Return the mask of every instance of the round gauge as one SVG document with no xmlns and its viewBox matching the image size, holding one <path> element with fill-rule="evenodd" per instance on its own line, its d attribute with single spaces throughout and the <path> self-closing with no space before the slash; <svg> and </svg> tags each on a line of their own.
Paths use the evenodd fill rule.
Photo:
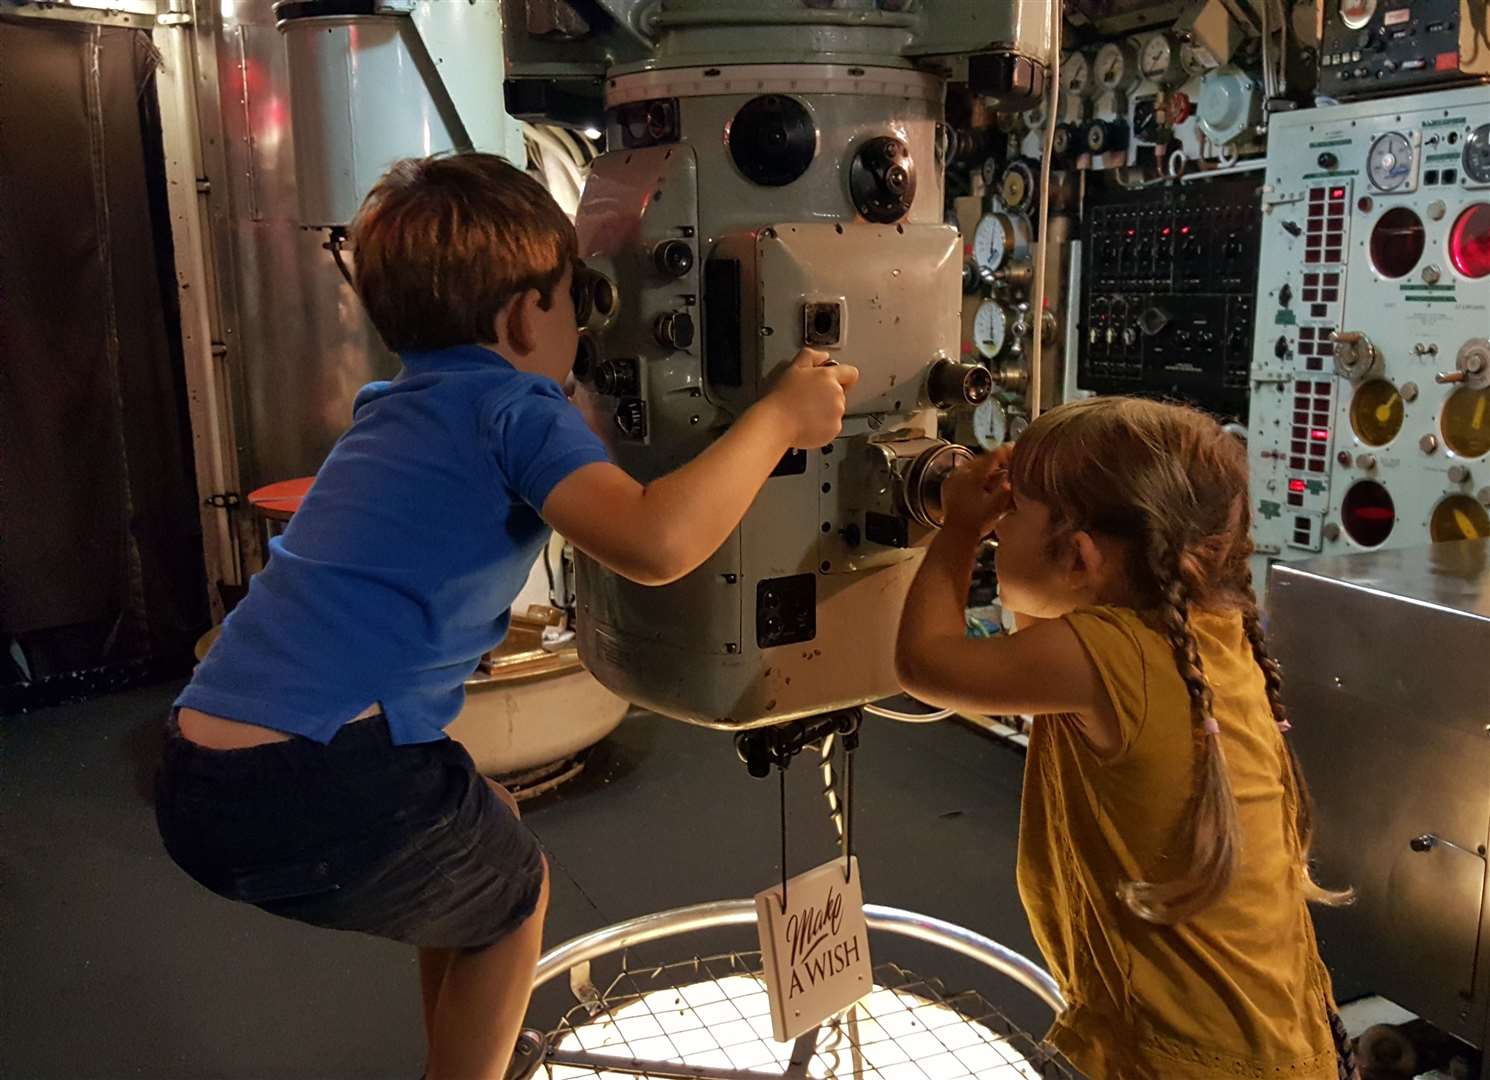
<svg viewBox="0 0 1490 1080">
<path fill-rule="evenodd" d="M 1490 451 L 1490 388 L 1459 387 L 1445 401 L 1440 419 L 1440 424 L 1445 443 L 1451 451 L 1465 458 L 1479 457 Z"/>
<path fill-rule="evenodd" d="M 1435 543 L 1490 538 L 1490 514 L 1478 500 L 1467 494 L 1454 494 L 1443 499 L 1433 511 L 1429 524 L 1430 537 Z"/>
<path fill-rule="evenodd" d="M 1132 48 L 1125 42 L 1109 42 L 1101 47 L 1092 66 L 1093 77 L 1097 85 L 1109 89 L 1124 89 L 1137 80 L 1137 72 Z"/>
<path fill-rule="evenodd" d="M 1008 258 L 1015 239 L 1011 220 L 1006 213 L 989 213 L 981 219 L 975 231 L 973 242 L 973 255 L 980 269 L 991 271 L 1001 268 Z"/>
<path fill-rule="evenodd" d="M 1011 210 L 1027 211 L 1032 203 L 1036 184 L 1033 172 L 1029 165 L 1023 162 L 1015 162 L 1006 169 L 1000 182 L 999 197 L 1003 204 Z"/>
<path fill-rule="evenodd" d="M 1091 83 L 1090 74 L 1090 66 L 1085 55 L 1076 50 L 1061 59 L 1061 79 L 1063 88 L 1067 93 L 1078 96 L 1085 96 L 1089 91 Z"/>
<path fill-rule="evenodd" d="M 1179 50 L 1179 57 L 1182 68 L 1189 76 L 1199 76 L 1219 66 L 1218 61 L 1210 50 L 1199 44 L 1187 41 L 1181 44 Z"/>
<path fill-rule="evenodd" d="M 1395 131 L 1380 136 L 1372 143 L 1368 157 L 1368 174 L 1371 184 L 1379 190 L 1390 191 L 1399 188 L 1408 181 L 1412 165 L 1412 146 L 1405 136 Z"/>
<path fill-rule="evenodd" d="M 1357 30 L 1361 29 L 1369 23 L 1376 11 L 1377 5 L 1377 0 L 1339 0 L 1339 13 L 1341 21 L 1350 29 Z"/>
<path fill-rule="evenodd" d="M 1490 183 L 1490 122 L 1479 126 L 1467 136 L 1462 157 L 1462 165 L 1465 176 L 1472 182 L 1478 184 Z"/>
<path fill-rule="evenodd" d="M 974 436 L 979 445 L 986 450 L 993 450 L 1007 441 L 1009 424 L 1007 413 L 1004 407 L 996 398 L 990 397 L 982 402 L 973 413 L 972 423 Z"/>
<path fill-rule="evenodd" d="M 973 326 L 973 344 L 980 356 L 992 359 L 1000 355 L 1008 343 L 1011 319 L 1008 310 L 996 300 L 985 300 L 975 314 Z"/>
<path fill-rule="evenodd" d="M 1168 34 L 1160 33 L 1148 38 L 1139 55 L 1139 69 L 1143 76 L 1166 88 L 1177 85 L 1183 80 L 1185 72 L 1179 56 L 1180 51 L 1175 42 Z"/>
<path fill-rule="evenodd" d="M 1382 446 L 1391 442 L 1401 430 L 1404 420 L 1404 405 L 1402 397 L 1394 385 L 1384 380 L 1373 380 L 1364 383 L 1357 389 L 1351 401 L 1350 412 L 1352 427 L 1364 444 L 1371 446 Z"/>
</svg>

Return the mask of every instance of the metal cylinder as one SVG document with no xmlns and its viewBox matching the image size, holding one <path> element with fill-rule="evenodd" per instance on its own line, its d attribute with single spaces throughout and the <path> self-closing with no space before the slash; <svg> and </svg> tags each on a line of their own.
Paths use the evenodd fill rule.
<svg viewBox="0 0 1490 1080">
<path fill-rule="evenodd" d="M 927 392 L 930 402 L 940 408 L 950 408 L 960 406 L 975 406 L 986 400 L 992 391 L 993 379 L 988 369 L 981 365 L 942 359 L 932 365 L 927 378 Z"/>
</svg>

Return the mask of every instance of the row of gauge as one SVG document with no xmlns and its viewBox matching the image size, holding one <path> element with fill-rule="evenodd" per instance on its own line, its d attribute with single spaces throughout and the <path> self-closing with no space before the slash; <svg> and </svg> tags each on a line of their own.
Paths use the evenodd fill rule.
<svg viewBox="0 0 1490 1080">
<path fill-rule="evenodd" d="M 1023 425 L 1023 398 L 1028 382 L 1026 349 L 1031 330 L 1028 302 L 1034 275 L 1031 247 L 1034 233 L 1029 212 L 1035 203 L 1036 179 L 1030 164 L 1016 161 L 993 180 L 993 210 L 982 215 L 976 223 L 964 272 L 964 354 L 983 363 L 993 374 L 996 391 L 966 419 L 972 439 L 988 450 L 1015 436 Z"/>
</svg>

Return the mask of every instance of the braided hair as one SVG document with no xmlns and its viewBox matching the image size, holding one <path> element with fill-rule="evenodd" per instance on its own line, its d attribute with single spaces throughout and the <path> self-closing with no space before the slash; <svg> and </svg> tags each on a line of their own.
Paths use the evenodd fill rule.
<svg viewBox="0 0 1490 1080">
<path fill-rule="evenodd" d="M 1239 609 L 1280 735 L 1288 729 L 1279 666 L 1266 650 L 1249 568 L 1252 554 L 1245 448 L 1213 419 L 1188 407 L 1130 398 L 1103 397 L 1067 404 L 1043 414 L 1017 442 L 1011 468 L 1012 486 L 1051 508 L 1054 548 L 1075 531 L 1100 533 L 1125 542 L 1128 575 L 1139 603 L 1156 611 L 1189 697 L 1195 749 L 1194 786 L 1186 817 L 1187 866 L 1174 880 L 1161 882 L 1122 882 L 1118 893 L 1136 915 L 1156 923 L 1178 923 L 1217 901 L 1236 875 L 1241 824 L 1214 709 L 1214 693 L 1206 675 L 1191 617 L 1196 608 Z M 1341 903 L 1349 894 L 1327 892 L 1312 882 L 1307 867 L 1312 809 L 1298 763 L 1285 739 L 1285 806 L 1292 812 L 1295 853 L 1306 896 L 1312 900 Z"/>
</svg>

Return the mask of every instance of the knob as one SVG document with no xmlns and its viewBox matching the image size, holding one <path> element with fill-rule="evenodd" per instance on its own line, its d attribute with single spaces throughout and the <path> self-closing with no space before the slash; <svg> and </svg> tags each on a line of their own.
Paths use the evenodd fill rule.
<svg viewBox="0 0 1490 1080">
<path fill-rule="evenodd" d="M 1369 471 L 1376 468 L 1377 462 L 1375 455 L 1368 453 L 1361 453 L 1356 459 L 1356 464 L 1360 469 Z M 1346 455 L 1348 460 L 1348 451 Z"/>
<path fill-rule="evenodd" d="M 962 277 L 962 290 L 965 295 L 970 295 L 977 292 L 981 283 L 980 269 L 975 260 L 970 258 L 964 262 Z"/>
<path fill-rule="evenodd" d="M 940 408 L 949 408 L 961 405 L 977 405 L 987 399 L 992 391 L 992 376 L 988 369 L 978 364 L 961 363 L 947 359 L 940 359 L 932 365 L 927 378 L 927 395 L 932 404 Z"/>
<path fill-rule="evenodd" d="M 640 439 L 644 437 L 646 432 L 646 413 L 644 404 L 640 399 L 631 398 L 621 402 L 616 411 L 615 420 L 618 429 L 629 438 Z"/>
<path fill-rule="evenodd" d="M 1430 455 L 1434 453 L 1438 446 L 1438 438 L 1433 434 L 1429 433 L 1422 436 L 1419 442 L 1420 450 L 1425 454 Z"/>
<path fill-rule="evenodd" d="M 1436 265 L 1431 264 L 1424 267 L 1421 273 L 1421 279 L 1428 284 L 1435 284 L 1439 282 L 1441 278 L 1441 268 Z"/>
<path fill-rule="evenodd" d="M 595 390 L 601 395 L 618 397 L 637 394 L 639 388 L 637 372 L 634 360 L 602 360 L 594 365 L 593 378 Z"/>
<path fill-rule="evenodd" d="M 1333 170 L 1338 166 L 1339 162 L 1337 155 L 1328 151 L 1320 153 L 1317 159 L 1317 163 L 1319 168 L 1327 170 Z"/>
<path fill-rule="evenodd" d="M 1431 834 L 1424 834 L 1413 838 L 1409 842 L 1410 848 L 1415 852 L 1423 853 L 1431 850 L 1438 844 L 1438 838 Z"/>
<path fill-rule="evenodd" d="M 654 324 L 654 333 L 659 343 L 666 348 L 677 350 L 687 350 L 693 345 L 695 338 L 695 325 L 692 315 L 686 312 L 672 312 L 659 315 Z"/>
<path fill-rule="evenodd" d="M 1279 336 L 1276 341 L 1274 347 L 1275 356 L 1279 359 L 1284 359 L 1288 353 L 1288 342 L 1286 336 Z"/>
<path fill-rule="evenodd" d="M 1440 372 L 1435 375 L 1435 381 L 1440 384 L 1455 384 L 1465 382 L 1469 373 L 1463 370 L 1457 370 L 1452 372 Z"/>
<path fill-rule="evenodd" d="M 1279 304 L 1284 307 L 1289 306 L 1293 297 L 1293 292 L 1290 284 L 1286 283 L 1280 287 L 1278 295 Z"/>
<path fill-rule="evenodd" d="M 1463 464 L 1455 464 L 1448 469 L 1448 478 L 1452 484 L 1463 484 L 1468 482 L 1471 476 L 1469 468 Z"/>
<path fill-rule="evenodd" d="M 656 246 L 653 253 L 654 261 L 660 272 L 669 277 L 680 278 L 689 273 L 694 264 L 694 254 L 688 244 L 681 240 L 674 239 L 665 241 Z"/>
</svg>

